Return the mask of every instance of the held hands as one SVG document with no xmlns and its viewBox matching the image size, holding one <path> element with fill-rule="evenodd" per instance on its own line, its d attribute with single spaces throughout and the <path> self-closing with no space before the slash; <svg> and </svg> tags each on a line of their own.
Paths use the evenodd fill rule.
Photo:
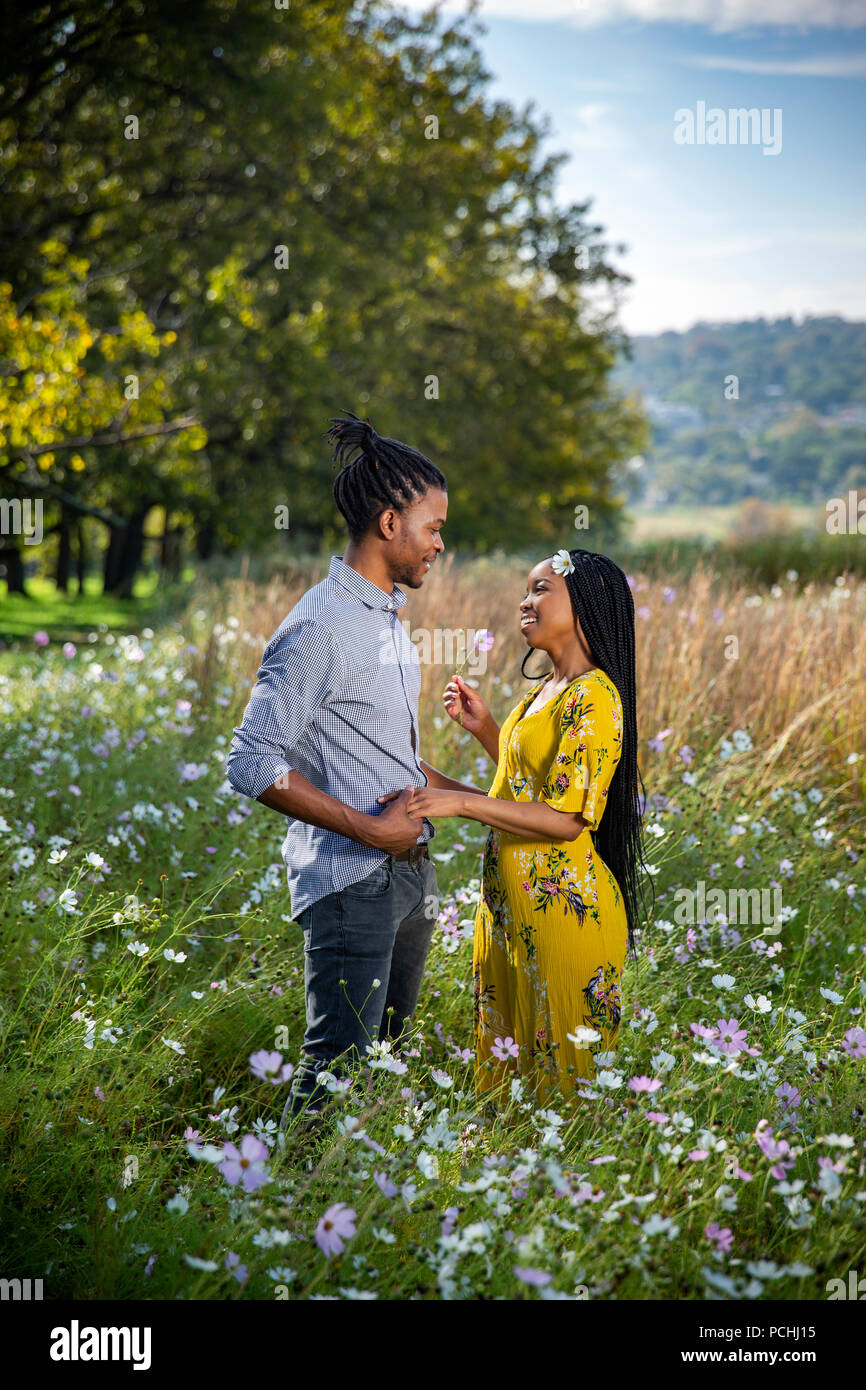
<svg viewBox="0 0 866 1390">
<path fill-rule="evenodd" d="M 380 804 L 387 803 L 386 808 L 380 815 L 372 818 L 372 828 L 369 843 L 389 854 L 399 853 L 416 845 L 424 827 L 421 816 L 409 812 L 410 797 L 414 788 L 409 787 L 378 797 Z"/>
<path fill-rule="evenodd" d="M 491 717 L 489 709 L 482 697 L 458 675 L 454 675 L 444 691 L 443 700 L 448 715 L 456 722 L 460 722 L 463 728 L 477 737 Z"/>
<path fill-rule="evenodd" d="M 409 797 L 406 806 L 409 816 L 430 819 L 465 815 L 464 806 L 464 793 L 456 791 L 426 787 L 409 787 L 400 792 L 393 792 L 377 798 L 382 803 L 391 802 L 394 798 L 403 797 L 408 791 Z"/>
</svg>

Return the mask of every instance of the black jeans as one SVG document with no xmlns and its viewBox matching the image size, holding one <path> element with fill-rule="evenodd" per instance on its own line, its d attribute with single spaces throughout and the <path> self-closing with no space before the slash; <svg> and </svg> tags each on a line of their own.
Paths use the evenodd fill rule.
<svg viewBox="0 0 866 1390">
<path fill-rule="evenodd" d="M 349 1064 L 367 1057 L 365 1049 L 375 1037 L 397 1039 L 414 1011 L 439 907 L 434 863 L 425 858 L 415 865 L 388 857 L 363 880 L 322 898 L 299 914 L 298 921 L 304 932 L 306 1027 L 301 1058 L 281 1120 L 281 1129 L 303 1109 L 319 1107 L 329 1093 L 315 1083 L 317 1074 L 326 1069 L 338 1075 L 337 1059 Z"/>
</svg>

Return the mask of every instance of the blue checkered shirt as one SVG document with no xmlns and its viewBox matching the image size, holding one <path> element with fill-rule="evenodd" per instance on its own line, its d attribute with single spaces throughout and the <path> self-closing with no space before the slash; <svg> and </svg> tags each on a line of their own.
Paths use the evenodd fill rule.
<svg viewBox="0 0 866 1390">
<path fill-rule="evenodd" d="M 376 798 L 409 785 L 426 786 L 429 781 L 419 765 L 418 703 L 421 681 L 418 652 L 396 615 L 407 597 L 395 584 L 390 595 L 335 556 L 326 578 L 306 592 L 269 639 L 240 727 L 235 728 L 226 766 L 227 779 L 237 791 L 254 799 L 293 769 L 322 791 L 365 814 L 378 815 L 383 811 Z M 366 877 L 388 855 L 336 833 L 290 817 L 282 849 L 294 918 L 316 900 Z M 416 843 L 425 844 L 436 832 L 426 818 Z"/>
</svg>

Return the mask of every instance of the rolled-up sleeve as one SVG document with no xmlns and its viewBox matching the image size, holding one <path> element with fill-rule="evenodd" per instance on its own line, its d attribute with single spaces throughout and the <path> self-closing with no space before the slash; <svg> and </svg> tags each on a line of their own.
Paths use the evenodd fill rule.
<svg viewBox="0 0 866 1390">
<path fill-rule="evenodd" d="M 306 619 L 288 629 L 265 655 L 239 727 L 234 729 L 225 769 L 228 782 L 238 792 L 255 799 L 292 770 L 291 755 L 303 732 L 324 700 L 343 685 L 344 677 L 343 656 L 332 634 L 314 620 Z"/>
</svg>

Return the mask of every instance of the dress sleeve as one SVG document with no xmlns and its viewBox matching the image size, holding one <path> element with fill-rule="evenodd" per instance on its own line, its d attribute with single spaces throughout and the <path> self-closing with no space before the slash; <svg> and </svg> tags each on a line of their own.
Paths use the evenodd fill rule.
<svg viewBox="0 0 866 1390">
<path fill-rule="evenodd" d="M 590 687 L 580 687 L 568 695 L 560 711 L 558 745 L 538 798 L 561 812 L 580 814 L 587 822 L 591 830 L 597 829 L 603 813 L 610 784 L 621 754 L 622 709 L 619 700 L 614 701 L 609 692 L 596 682 Z"/>
</svg>

